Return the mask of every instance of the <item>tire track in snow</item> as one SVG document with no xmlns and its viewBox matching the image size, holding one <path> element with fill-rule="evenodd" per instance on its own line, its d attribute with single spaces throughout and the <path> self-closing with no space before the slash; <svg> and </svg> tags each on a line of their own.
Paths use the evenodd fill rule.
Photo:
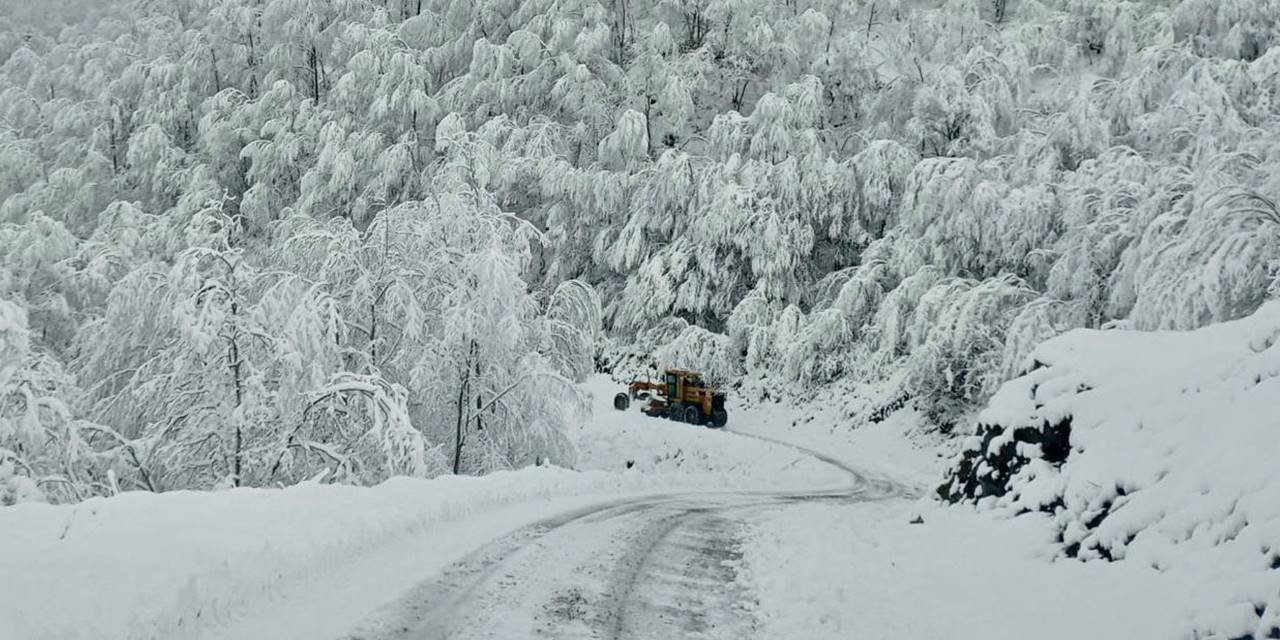
<svg viewBox="0 0 1280 640">
<path fill-rule="evenodd" d="M 808 455 L 822 462 L 837 468 L 849 476 L 853 481 L 849 494 L 850 497 L 865 495 L 865 492 L 871 492 L 870 499 L 882 499 L 892 497 L 918 498 L 916 489 L 885 478 L 874 477 L 858 470 L 838 459 L 813 449 L 793 444 L 785 441 L 750 433 L 731 431 L 736 436 L 754 439 L 786 447 Z"/>
<path fill-rule="evenodd" d="M 438 576 L 415 587 L 390 608 L 376 613 L 355 629 L 340 637 L 350 640 L 388 640 L 406 638 L 432 639 L 453 637 L 454 629 L 461 621 L 450 614 L 461 609 L 484 586 L 493 581 L 513 557 L 549 535 L 575 523 L 599 523 L 627 516 L 674 499 L 672 495 L 657 495 L 596 505 L 564 513 L 514 531 L 477 549 L 446 569 Z"/>
<path fill-rule="evenodd" d="M 681 517 L 690 513 L 686 512 L 657 521 L 654 526 L 656 532 L 649 536 L 649 541 L 634 548 L 630 558 L 622 562 L 621 579 L 616 582 L 616 592 L 612 594 L 613 606 L 610 638 L 622 638 L 628 618 L 627 606 L 640 579 L 642 570 L 649 559 L 658 547 L 681 523 Z"/>
<path fill-rule="evenodd" d="M 497 638 L 503 640 L 528 637 L 586 638 L 613 640 L 674 637 L 743 638 L 754 632 L 754 620 L 736 605 L 742 594 L 732 593 L 736 569 L 738 534 L 743 513 L 798 502 L 860 502 L 912 496 L 915 492 L 891 481 L 871 477 L 823 453 L 766 437 L 734 432 L 738 435 L 783 445 L 838 468 L 850 477 L 849 487 L 798 491 L 706 492 L 659 494 L 610 502 L 564 513 L 515 531 L 476 550 L 341 637 L 350 640 L 462 640 L 466 638 Z M 562 575 L 545 575 L 563 569 Z"/>
<path fill-rule="evenodd" d="M 621 577 L 611 598 L 615 613 L 608 637 L 612 640 L 647 638 L 658 639 L 689 637 L 696 635 L 716 637 L 740 637 L 755 631 L 754 620 L 744 616 L 737 605 L 741 595 L 735 584 L 737 561 L 742 557 L 738 549 L 738 523 L 721 515 L 726 510 L 751 508 L 756 505 L 741 505 L 737 507 L 700 507 L 687 510 L 665 522 L 657 535 L 620 567 Z"/>
</svg>

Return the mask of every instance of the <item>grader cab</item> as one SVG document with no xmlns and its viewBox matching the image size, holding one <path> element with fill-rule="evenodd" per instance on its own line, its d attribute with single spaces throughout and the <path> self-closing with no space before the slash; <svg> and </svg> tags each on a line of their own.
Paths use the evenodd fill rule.
<svg viewBox="0 0 1280 640">
<path fill-rule="evenodd" d="M 678 369 L 667 369 L 659 379 L 633 380 L 626 391 L 618 393 L 614 400 L 615 409 L 627 410 L 633 400 L 648 401 L 640 410 L 650 417 L 666 418 L 671 420 L 720 428 L 727 424 L 728 416 L 725 406 L 725 394 L 716 386 L 705 383 L 700 373 Z"/>
</svg>

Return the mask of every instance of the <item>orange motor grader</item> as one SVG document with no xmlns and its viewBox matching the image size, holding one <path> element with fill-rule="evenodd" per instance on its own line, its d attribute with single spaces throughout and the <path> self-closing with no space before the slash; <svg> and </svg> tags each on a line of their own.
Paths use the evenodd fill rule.
<svg viewBox="0 0 1280 640">
<path fill-rule="evenodd" d="M 659 380 L 632 380 L 627 391 L 618 393 L 614 400 L 615 409 L 628 410 L 632 400 L 649 400 L 640 410 L 646 415 L 699 425 L 721 428 L 727 424 L 728 416 L 725 406 L 725 395 L 717 386 L 705 384 L 700 373 L 678 369 L 667 369 Z"/>
</svg>

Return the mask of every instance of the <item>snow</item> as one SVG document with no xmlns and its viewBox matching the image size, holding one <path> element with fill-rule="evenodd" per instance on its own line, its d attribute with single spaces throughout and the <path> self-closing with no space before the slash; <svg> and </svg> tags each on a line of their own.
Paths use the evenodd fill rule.
<svg viewBox="0 0 1280 640">
<path fill-rule="evenodd" d="M 739 394 L 753 399 L 748 409 L 730 423 L 729 428 L 739 434 L 766 438 L 824 453 L 860 470 L 921 491 L 937 479 L 948 459 L 946 454 L 953 444 L 927 428 L 927 421 L 917 410 L 907 407 L 892 413 L 881 422 L 856 422 L 850 419 L 851 406 L 877 393 L 860 384 L 844 383 L 822 389 L 816 396 L 802 401 L 793 397 L 759 400 L 769 386 L 766 382 L 755 381 L 743 385 Z"/>
<path fill-rule="evenodd" d="M 723 431 L 643 416 L 636 401 L 626 413 L 615 410 L 612 405 L 614 394 L 627 388 L 605 376 L 595 376 L 584 385 L 593 395 L 593 418 L 568 434 L 579 451 L 578 469 L 618 471 L 630 474 L 685 474 L 688 486 L 708 485 L 742 489 L 825 488 L 847 484 L 848 478 L 843 472 L 796 449 L 758 440 L 738 437 L 737 431 L 748 432 L 763 419 L 755 411 L 741 412 L 732 392 L 728 399 L 729 425 Z"/>
<path fill-rule="evenodd" d="M 1280 381 L 1280 289 L 1280 0 L 889 0 L 885 2 L 527 2 L 244 0 L 145 2 L 0 0 L 0 506 L 0 637 L 323 636 L 492 537 L 574 506 L 657 492 L 813 491 L 848 483 L 835 458 L 926 502 L 789 508 L 756 523 L 752 575 L 774 633 L 910 635 L 1037 633 L 1280 638 L 1280 446 L 1274 416 Z M 589 373 L 658 362 L 738 383 L 728 429 L 709 430 L 612 411 L 615 383 Z M 969 484 L 946 497 L 977 503 L 945 509 L 928 501 L 939 478 Z M 823 588 L 884 605 L 861 618 Z M 895 583 L 878 553 L 896 570 L 919 556 L 932 562 Z M 871 593 L 850 566 L 876 573 L 893 587 Z M 973 438 L 945 438 L 965 425 L 987 401 Z M 771 386 L 806 395 L 802 403 L 764 397 Z M 1197 332 L 1072 331 L 1083 326 Z M 902 617 L 921 598 L 937 615 Z M 480 478 L 428 478 L 516 469 Z M 804 584 L 792 564 L 823 577 Z M 1105 615 L 1066 619 L 1086 606 Z"/>
<path fill-rule="evenodd" d="M 1071 419 L 1071 451 L 1061 468 L 1039 459 L 1035 448 L 1023 449 L 1030 461 L 1007 481 L 1008 494 L 979 503 L 999 515 L 1053 506 L 1053 523 L 1066 547 L 1083 559 L 1115 558 L 1121 564 L 1148 568 L 1206 589 L 1190 628 L 1198 631 L 1263 637 L 1280 627 L 1280 573 L 1276 571 L 1280 535 L 1280 441 L 1275 436 L 1275 399 L 1280 391 L 1280 303 L 1271 302 L 1249 317 L 1188 332 L 1157 332 L 1077 330 L 1040 345 L 1033 358 L 1046 365 L 1005 385 L 979 417 L 979 423 L 1004 426 L 1006 436 L 1016 428 Z"/>
<path fill-rule="evenodd" d="M 919 500 L 836 506 L 800 505 L 760 516 L 744 544 L 744 586 L 756 592 L 765 637 L 1074 638 L 1272 638 L 1280 627 L 1280 480 L 1273 402 L 1280 390 L 1280 304 L 1273 301 L 1248 318 L 1191 331 L 1077 330 L 1046 342 L 1030 353 L 1039 368 L 1004 385 L 976 421 L 1005 429 L 996 439 L 967 438 L 964 446 L 978 454 L 978 473 L 997 473 L 989 462 L 1020 427 L 1040 429 L 1070 417 L 1070 453 L 1060 466 L 1044 459 L 1039 445 L 1018 441 L 1016 450 L 1028 461 L 1006 482 L 1007 494 L 980 499 L 977 505 L 942 505 L 929 490 Z M 926 436 L 913 409 L 900 410 L 881 423 L 851 425 L 834 389 L 816 394 L 814 403 L 761 402 L 736 428 L 821 450 L 927 490 L 938 481 L 949 445 Z"/>
<path fill-rule="evenodd" d="M 1047 517 L 1022 518 L 1009 522 L 994 520 L 968 509 L 902 501 L 834 506 L 801 505 L 774 512 L 754 525 L 744 547 L 742 584 L 756 593 L 755 615 L 761 620 L 761 638 L 905 638 L 963 640 L 1073 640 L 1081 638 L 1167 639 L 1186 637 L 1188 613 L 1196 609 L 1203 591 L 1193 582 L 1170 580 L 1150 568 L 1128 564 L 1051 562 Z M 923 524 L 910 524 L 917 515 L 923 518 Z"/>
<path fill-rule="evenodd" d="M 1232 399 L 1247 412 L 1255 385 L 1240 384 L 1264 369 L 1279 311 L 1269 307 L 1250 320 L 1189 334 L 1077 333 L 1049 342 L 1035 356 L 1051 365 L 1036 371 L 1047 416 L 1067 402 L 1086 438 L 1060 473 L 1020 476 L 1021 496 L 1045 495 L 1038 483 L 1067 488 L 1097 473 L 1139 474 L 1152 458 L 1177 460 L 1182 470 L 1164 473 L 1177 492 L 1136 488 L 1092 536 L 1114 521 L 1145 526 L 1117 563 L 1065 558 L 1057 535 L 1074 502 L 1057 514 L 1010 515 L 1016 496 L 974 507 L 938 503 L 926 490 L 946 465 L 946 442 L 924 432 L 920 414 L 906 408 L 877 423 L 851 425 L 836 389 L 803 403 L 756 400 L 757 390 L 732 393 L 730 429 L 712 430 L 613 410 L 611 400 L 620 385 L 600 375 L 586 382 L 594 414 L 568 433 L 578 450 L 577 470 L 539 467 L 478 477 L 397 478 L 369 488 L 308 483 L 282 489 L 238 489 L 212 492 L 128 493 L 70 505 L 22 504 L 0 511 L 6 542 L 0 553 L 0 638 L 314 638 L 352 627 L 469 552 L 515 529 L 574 509 L 665 492 L 715 492 L 832 487 L 848 480 L 838 470 L 771 440 L 785 441 L 905 484 L 926 497 L 865 503 L 802 503 L 750 512 L 736 580 L 763 638 L 911 637 L 916 638 L 1153 638 L 1228 637 L 1262 627 L 1276 576 L 1261 553 L 1275 537 L 1260 525 L 1271 512 L 1269 471 L 1228 474 L 1223 452 L 1247 462 L 1268 449 L 1221 443 L 1234 427 L 1217 422 L 1214 430 L 1173 425 L 1163 432 L 1183 434 L 1148 450 L 1112 451 L 1107 424 L 1088 431 L 1090 402 L 1131 402 L 1133 378 L 1168 392 L 1126 409 L 1133 412 L 1179 411 L 1177 403 Z M 1017 380 L 1005 387 L 983 419 L 1018 417 L 1014 394 L 1030 389 Z M 1238 494 L 1234 510 L 1214 511 L 1212 498 Z M 1160 430 L 1118 429 L 1128 439 Z M 1112 456 L 1095 467 L 1090 456 Z M 602 542 L 584 538 L 582 550 Z M 1076 393 L 1085 379 L 1093 390 Z"/>
<path fill-rule="evenodd" d="M 283 584 L 342 562 L 344 558 L 487 508 L 609 488 L 615 479 L 552 469 L 532 469 L 475 479 L 448 477 L 428 481 L 397 478 L 372 488 L 308 484 L 282 489 L 242 489 L 214 492 L 126 493 L 110 498 L 95 498 L 73 506 L 22 504 L 0 511 L 0 530 L 6 531 L 6 543 L 0 551 L 0 573 L 6 576 L 0 601 L 0 636 L 22 638 L 181 637 L 193 627 L 224 619 Z"/>
<path fill-rule="evenodd" d="M 477 477 L 396 478 L 370 488 L 306 483 L 282 489 L 239 489 L 205 492 L 127 493 L 68 505 L 26 503 L 0 510 L 0 576 L 0 638 L 180 638 L 229 637 L 311 638 L 350 626 L 421 579 L 499 535 L 557 513 L 591 504 L 668 491 L 705 492 L 835 486 L 847 481 L 845 474 L 785 447 L 699 427 L 642 417 L 636 407 L 622 415 L 610 406 L 617 385 L 599 375 L 585 385 L 594 395 L 594 416 L 572 433 L 580 447 L 579 471 L 541 466 Z M 637 460 L 626 470 L 625 459 Z"/>
</svg>

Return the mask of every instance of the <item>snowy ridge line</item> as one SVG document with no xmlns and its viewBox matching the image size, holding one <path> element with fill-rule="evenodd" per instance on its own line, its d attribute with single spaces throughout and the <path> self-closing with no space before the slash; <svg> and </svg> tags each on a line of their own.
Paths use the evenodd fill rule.
<svg viewBox="0 0 1280 640">
<path fill-rule="evenodd" d="M 129 493 L 110 498 L 96 498 L 77 505 L 22 504 L 0 512 L 0 530 L 18 532 L 0 553 L 0 573 L 11 577 L 0 600 L 0 638 L 67 640 L 108 638 L 166 639 L 204 636 L 244 611 L 269 601 L 281 586 L 312 581 L 358 560 L 362 555 L 477 512 L 532 501 L 677 489 L 684 494 L 726 494 L 728 487 L 750 485 L 755 479 L 710 473 L 697 474 L 629 475 L 541 468 L 499 473 L 481 478 L 394 479 L 372 488 L 326 485 L 300 485 L 284 489 L 245 489 L 212 493 L 178 492 L 163 494 Z M 97 585 L 104 573 L 130 577 L 130 588 L 90 593 L 83 585 Z M 145 568 L 157 562 L 166 565 L 160 572 Z M 37 558 L 41 571 L 28 568 Z M 118 549 L 104 559 L 103 549 Z"/>
</svg>

